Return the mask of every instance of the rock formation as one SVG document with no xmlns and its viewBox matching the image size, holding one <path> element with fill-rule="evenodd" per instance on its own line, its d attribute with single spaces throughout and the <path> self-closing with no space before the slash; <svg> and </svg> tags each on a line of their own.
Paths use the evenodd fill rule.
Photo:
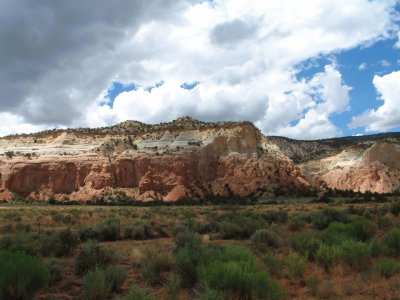
<svg viewBox="0 0 400 300">
<path fill-rule="evenodd" d="M 133 121 L 127 121 L 114 126 L 94 129 L 74 129 L 45 131 L 40 133 L 9 136 L 0 139 L 0 199 L 9 199 L 14 195 L 40 200 L 51 199 L 85 201 L 96 199 L 123 199 L 176 201 L 180 199 L 200 200 L 215 196 L 233 196 L 246 197 L 298 192 L 313 186 L 385 193 L 400 189 L 400 138 L 398 134 L 357 138 L 348 138 L 314 141 L 297 141 L 279 137 L 266 137 L 250 122 L 222 122 L 216 123 L 202 122 L 186 117 L 168 123 L 149 125 Z"/>
</svg>

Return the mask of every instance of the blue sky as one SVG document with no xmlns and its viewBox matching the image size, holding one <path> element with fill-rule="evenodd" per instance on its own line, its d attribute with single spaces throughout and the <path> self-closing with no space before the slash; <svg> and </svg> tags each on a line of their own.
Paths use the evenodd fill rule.
<svg viewBox="0 0 400 300">
<path fill-rule="evenodd" d="M 344 135 L 366 134 L 364 128 L 358 128 L 352 129 L 348 126 L 351 122 L 353 116 L 362 114 L 366 109 L 376 109 L 380 106 L 382 101 L 378 100 L 379 95 L 372 82 L 375 75 L 385 75 L 391 73 L 400 69 L 400 50 L 394 47 L 398 39 L 389 39 L 380 41 L 368 46 L 359 46 L 346 51 L 324 55 L 304 61 L 300 64 L 299 69 L 303 69 L 297 74 L 297 78 L 309 80 L 317 73 L 323 71 L 325 65 L 335 62 L 343 77 L 344 82 L 351 87 L 350 93 L 350 110 L 339 114 L 333 115 L 331 119 L 334 124 L 342 129 Z M 386 131 L 400 131 L 400 123 L 399 125 Z M 378 131 L 368 132 L 373 133 Z"/>
<path fill-rule="evenodd" d="M 399 40 L 400 0 L 311 0 L 304 2 L 296 0 L 245 1 L 227 0 L 203 1 L 179 0 L 173 1 L 149 0 L 142 6 L 131 0 L 109 1 L 54 1 L 38 3 L 27 0 L 5 0 L 0 2 L 0 88 L 3 92 L 0 102 L 0 135 L 33 132 L 52 128 L 109 126 L 129 119 L 149 123 L 168 122 L 184 115 L 207 121 L 251 121 L 266 135 L 279 135 L 301 139 L 314 139 L 400 130 L 400 89 Z"/>
</svg>

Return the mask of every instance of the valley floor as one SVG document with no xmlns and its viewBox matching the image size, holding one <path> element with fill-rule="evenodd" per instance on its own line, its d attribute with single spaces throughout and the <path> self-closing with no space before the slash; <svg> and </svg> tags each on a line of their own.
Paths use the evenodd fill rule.
<svg viewBox="0 0 400 300">
<path fill-rule="evenodd" d="M 40 260 L 50 272 L 46 282 L 26 291 L 23 297 L 37 299 L 394 299 L 400 297 L 400 197 L 387 197 L 384 202 L 346 203 L 346 199 L 338 198 L 329 203 L 315 203 L 307 199 L 278 199 L 275 204 L 132 207 L 32 205 L 0 205 L 0 267 L 1 263 L 1 252 L 23 252 Z M 0 297 L 8 293 L 2 286 L 3 281 L 12 286 L 4 274 L 0 278 Z M 96 282 L 96 289 L 92 289 L 89 281 Z M 103 276 L 106 281 L 95 281 Z M 243 271 L 235 274 L 236 267 Z"/>
</svg>

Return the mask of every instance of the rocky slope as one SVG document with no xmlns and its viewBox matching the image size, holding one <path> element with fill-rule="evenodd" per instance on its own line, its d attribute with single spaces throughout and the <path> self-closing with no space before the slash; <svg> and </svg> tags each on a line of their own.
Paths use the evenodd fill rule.
<svg viewBox="0 0 400 300">
<path fill-rule="evenodd" d="M 203 122 L 184 117 L 169 123 L 150 125 L 128 120 L 115 126 L 93 129 L 75 129 L 44 131 L 39 133 L 9 136 L 0 139 L 0 198 L 9 199 L 14 195 L 41 200 L 49 199 L 86 201 L 96 199 L 128 198 L 145 201 L 155 199 L 174 201 L 181 199 L 199 200 L 214 196 L 235 196 L 245 197 L 300 192 L 313 186 L 320 188 L 328 187 L 366 191 L 391 192 L 400 188 L 400 135 L 394 134 L 355 138 L 314 141 L 297 141 L 279 137 L 266 137 L 250 122 L 223 122 L 215 123 Z"/>
</svg>

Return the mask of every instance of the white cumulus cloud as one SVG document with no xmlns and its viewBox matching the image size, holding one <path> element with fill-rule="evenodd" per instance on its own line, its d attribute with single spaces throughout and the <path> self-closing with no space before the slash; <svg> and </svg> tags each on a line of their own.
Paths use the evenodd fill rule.
<svg viewBox="0 0 400 300">
<path fill-rule="evenodd" d="M 4 93 L 0 101 L 2 112 L 20 117 L 16 123 L 48 128 L 58 125 L 63 126 L 103 126 L 130 119 L 151 123 L 170 120 L 183 115 L 188 115 L 206 120 L 249 120 L 255 122 L 265 133 L 286 135 L 301 138 L 316 138 L 340 135 L 341 131 L 331 122 L 331 117 L 349 108 L 348 88 L 342 80 L 339 67 L 332 64 L 308 81 L 296 78 L 300 63 L 312 58 L 349 49 L 388 37 L 394 25 L 394 1 L 349 0 L 344 2 L 325 0 L 240 1 L 236 0 L 196 1 L 125 0 L 113 1 L 100 0 L 74 1 L 45 1 L 33 4 L 28 0 L 15 1 L 5 0 L 0 6 L 0 87 Z M 144 87 L 163 81 L 163 85 L 148 92 L 144 88 L 119 94 L 112 107 L 104 105 L 104 95 L 114 81 L 137 84 Z M 193 90 L 181 89 L 181 83 L 200 81 Z M 24 127 L 15 127 L 16 132 Z"/>
<path fill-rule="evenodd" d="M 396 71 L 389 74 L 381 76 L 377 75 L 374 76 L 373 83 L 379 95 L 378 101 L 382 101 L 384 103 L 376 109 L 370 109 L 358 116 L 353 117 L 352 121 L 349 126 L 352 128 L 365 127 L 367 131 L 384 131 L 395 128 L 400 126 L 400 71 Z"/>
</svg>

